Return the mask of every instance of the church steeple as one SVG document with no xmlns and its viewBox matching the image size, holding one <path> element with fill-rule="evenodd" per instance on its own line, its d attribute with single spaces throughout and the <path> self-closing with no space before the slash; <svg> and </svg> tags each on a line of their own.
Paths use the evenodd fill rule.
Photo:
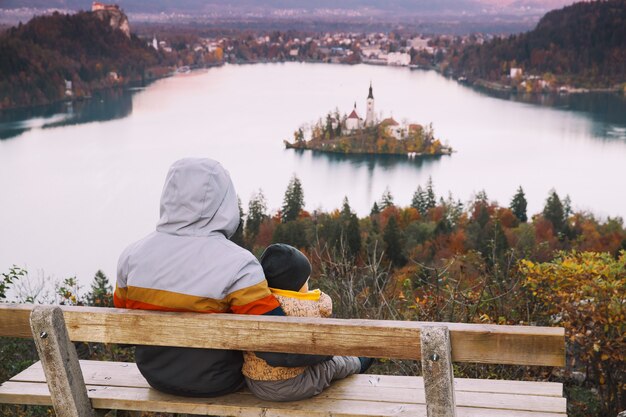
<svg viewBox="0 0 626 417">
<path fill-rule="evenodd" d="M 375 125 L 374 104 L 373 90 L 371 80 L 370 82 L 369 93 L 366 102 L 366 116 L 365 125 L 369 127 Z"/>
</svg>

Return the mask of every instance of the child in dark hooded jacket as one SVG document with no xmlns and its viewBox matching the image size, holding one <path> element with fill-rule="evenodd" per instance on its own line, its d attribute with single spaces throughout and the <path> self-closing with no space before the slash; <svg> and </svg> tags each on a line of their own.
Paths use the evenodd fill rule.
<svg viewBox="0 0 626 417">
<path fill-rule="evenodd" d="M 254 394 L 262 399 L 274 401 L 294 401 L 312 397 L 320 393 L 331 384 L 333 380 L 344 378 L 352 374 L 364 372 L 374 360 L 367 358 L 336 356 L 329 360 L 313 366 L 297 367 L 277 367 L 271 366 L 252 352 L 245 352 L 243 370 L 247 385 Z M 278 300 L 287 316 L 306 317 L 330 317 L 332 313 L 332 301 L 329 296 L 318 289 L 309 291 L 308 281 L 311 271 L 311 266 L 307 258 L 294 247 L 283 244 L 273 244 L 268 247 L 261 256 L 261 262 L 270 290 Z"/>
</svg>

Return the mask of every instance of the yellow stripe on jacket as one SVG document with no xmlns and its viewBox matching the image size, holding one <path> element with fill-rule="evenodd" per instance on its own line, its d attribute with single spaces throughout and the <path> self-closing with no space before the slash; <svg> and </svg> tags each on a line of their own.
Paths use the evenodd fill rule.
<svg viewBox="0 0 626 417">
<path fill-rule="evenodd" d="M 304 317 L 330 317 L 332 314 L 332 301 L 330 297 L 319 290 L 315 290 L 304 293 L 274 289 L 270 289 L 281 305 L 287 316 Z M 244 352 L 244 363 L 242 371 L 245 376 L 253 380 L 269 381 L 284 380 L 296 377 L 305 371 L 307 367 L 298 367 L 294 368 L 284 367 L 275 367 L 271 366 L 252 352 Z"/>
</svg>

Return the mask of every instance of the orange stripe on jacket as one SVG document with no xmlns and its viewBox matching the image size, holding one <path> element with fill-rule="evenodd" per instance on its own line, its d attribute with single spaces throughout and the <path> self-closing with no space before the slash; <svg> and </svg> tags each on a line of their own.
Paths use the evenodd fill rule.
<svg viewBox="0 0 626 417">
<path fill-rule="evenodd" d="M 126 308 L 127 290 L 127 288 L 123 287 L 118 287 L 117 284 L 113 295 L 114 301 L 114 306 L 118 308 Z"/>
<path fill-rule="evenodd" d="M 280 306 L 280 305 L 276 298 L 271 294 L 261 299 L 255 301 L 245 305 L 241 306 L 232 305 L 230 310 L 234 313 L 239 314 L 262 315 Z"/>
<path fill-rule="evenodd" d="M 239 314 L 245 314 L 262 315 L 278 307 L 279 303 L 270 292 L 266 282 L 263 281 L 255 285 L 238 290 L 230 294 L 224 299 L 219 300 L 163 290 L 131 286 L 124 288 L 116 287 L 114 295 L 114 303 L 116 307 L 123 308 L 168 311 L 209 313 L 224 313 L 229 311 Z"/>
<path fill-rule="evenodd" d="M 272 295 L 266 281 L 264 280 L 256 284 L 236 291 L 227 296 L 226 300 L 232 312 L 238 314 L 245 314 L 262 315 L 280 306 L 277 299 Z"/>
</svg>

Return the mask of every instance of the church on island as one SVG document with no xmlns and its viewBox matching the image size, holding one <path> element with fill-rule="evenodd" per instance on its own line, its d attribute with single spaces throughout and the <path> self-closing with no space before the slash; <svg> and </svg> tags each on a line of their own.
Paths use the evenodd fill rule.
<svg viewBox="0 0 626 417">
<path fill-rule="evenodd" d="M 377 122 L 374 110 L 374 100 L 372 83 L 370 81 L 369 92 L 366 101 L 366 116 L 364 120 L 358 115 L 356 101 L 352 111 L 345 120 L 345 128 L 348 133 L 353 133 L 360 129 L 376 126 Z M 385 129 L 388 134 L 399 140 L 408 137 L 409 133 L 423 128 L 417 124 L 410 124 L 404 125 L 397 122 L 393 117 L 388 117 L 390 118 L 383 119 L 380 123 Z M 332 122 L 336 125 L 337 121 Z"/>
<path fill-rule="evenodd" d="M 366 101 L 365 119 L 358 114 L 356 101 L 351 113 L 341 115 L 339 110 L 329 113 L 310 126 L 303 125 L 294 132 L 294 142 L 284 141 L 286 147 L 294 149 L 306 149 L 318 151 L 348 154 L 387 154 L 406 155 L 411 158 L 419 156 L 434 155 L 451 155 L 452 149 L 434 137 L 432 125 L 423 126 L 418 124 L 399 123 L 391 117 L 383 119 L 375 116 L 375 101 L 371 81 Z"/>
<path fill-rule="evenodd" d="M 374 126 L 375 122 L 374 108 L 374 104 L 373 89 L 370 81 L 369 93 L 367 97 L 366 104 L 366 115 L 365 122 L 358 114 L 356 108 L 356 102 L 354 103 L 354 107 L 352 111 L 345 121 L 346 130 L 351 131 L 355 131 L 361 128 Z"/>
</svg>

